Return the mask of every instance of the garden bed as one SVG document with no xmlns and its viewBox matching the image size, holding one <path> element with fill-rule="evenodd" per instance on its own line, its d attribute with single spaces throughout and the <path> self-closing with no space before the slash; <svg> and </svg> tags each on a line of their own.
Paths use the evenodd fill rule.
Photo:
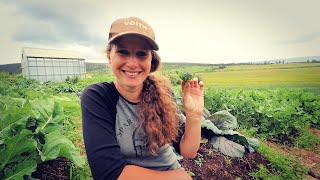
<svg viewBox="0 0 320 180">
<path fill-rule="evenodd" d="M 261 164 L 268 168 L 269 166 L 269 161 L 260 154 L 258 153 L 251 153 L 247 154 L 242 158 L 233 158 L 226 156 L 219 152 L 211 148 L 209 144 L 201 144 L 199 149 L 197 157 L 194 159 L 182 159 L 180 162 L 183 168 L 191 174 L 194 175 L 192 179 L 202 180 L 206 180 L 213 179 L 217 180 L 236 179 L 238 178 L 243 180 L 248 179 L 252 179 L 248 173 L 258 170 L 258 165 Z"/>
</svg>

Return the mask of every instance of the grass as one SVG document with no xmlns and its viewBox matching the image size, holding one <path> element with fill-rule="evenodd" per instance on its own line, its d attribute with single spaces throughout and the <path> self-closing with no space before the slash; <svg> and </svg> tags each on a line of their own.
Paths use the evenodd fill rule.
<svg viewBox="0 0 320 180">
<path fill-rule="evenodd" d="M 280 87 L 287 88 L 307 88 L 320 93 L 320 63 L 293 63 L 289 64 L 282 64 L 260 65 L 229 65 L 219 69 L 219 66 L 213 65 L 199 65 L 189 66 L 181 64 L 165 64 L 161 69 L 161 73 L 170 78 L 173 85 L 179 85 L 181 81 L 178 74 L 182 72 L 189 72 L 193 74 L 201 80 L 205 82 L 205 87 L 226 88 L 237 88 L 241 87 L 250 88 L 276 88 Z"/>
<path fill-rule="evenodd" d="M 304 179 L 307 172 L 307 169 L 303 167 L 300 163 L 293 159 L 293 157 L 277 152 L 269 147 L 263 142 L 262 142 L 258 150 L 259 154 L 260 153 L 270 161 L 270 164 L 272 168 L 271 172 L 263 166 L 260 166 L 258 171 L 250 173 L 251 176 L 255 179 L 280 179 Z"/>
<path fill-rule="evenodd" d="M 301 86 L 320 87 L 320 66 L 318 67 L 301 68 L 281 69 L 263 69 L 236 71 L 221 71 L 217 72 L 197 73 L 196 75 L 200 77 L 205 82 L 207 86 L 220 86 L 224 87 L 237 86 L 259 86 L 263 85 L 264 86 L 268 85 L 275 86 L 281 85 L 281 86 L 285 85 L 294 86 Z"/>
</svg>

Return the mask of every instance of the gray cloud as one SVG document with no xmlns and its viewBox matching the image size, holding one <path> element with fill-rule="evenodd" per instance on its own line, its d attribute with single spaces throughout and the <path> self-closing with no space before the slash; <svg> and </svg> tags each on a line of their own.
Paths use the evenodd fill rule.
<svg viewBox="0 0 320 180">
<path fill-rule="evenodd" d="M 14 3 L 18 10 L 17 15 L 23 15 L 33 20 L 31 24 L 27 23 L 22 25 L 21 26 L 14 35 L 13 39 L 16 41 L 25 42 L 39 42 L 51 45 L 59 43 L 70 43 L 75 42 L 79 44 L 86 45 L 90 45 L 99 44 L 103 43 L 103 38 L 93 35 L 91 35 L 85 23 L 81 22 L 82 19 L 77 17 L 77 13 L 78 14 L 86 12 L 83 8 L 89 7 L 82 3 L 76 4 L 75 3 L 69 4 L 65 3 L 62 1 L 55 1 L 55 3 L 50 3 L 37 0 L 31 1 L 17 1 Z M 82 5 L 82 9 L 78 6 Z M 8 4 L 12 1 L 7 1 Z"/>
<path fill-rule="evenodd" d="M 301 44 L 310 42 L 317 39 L 318 38 L 320 38 L 320 32 L 315 32 L 313 33 L 309 33 L 302 36 L 296 38 L 292 40 L 280 42 L 279 44 L 285 45 L 292 44 Z"/>
</svg>

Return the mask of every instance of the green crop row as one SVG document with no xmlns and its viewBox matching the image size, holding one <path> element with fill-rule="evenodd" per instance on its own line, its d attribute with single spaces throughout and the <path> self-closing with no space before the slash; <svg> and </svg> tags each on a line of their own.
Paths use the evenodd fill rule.
<svg viewBox="0 0 320 180">
<path fill-rule="evenodd" d="M 226 89 L 208 88 L 205 92 L 205 107 L 213 113 L 222 110 L 227 110 L 237 118 L 240 128 L 246 129 L 254 135 L 256 135 L 261 138 L 270 138 L 283 143 L 288 143 L 292 144 L 298 136 L 304 134 L 309 127 L 320 128 L 320 96 L 306 89 L 290 89 L 286 88 L 264 89 L 243 89 L 239 88 L 235 89 Z"/>
</svg>

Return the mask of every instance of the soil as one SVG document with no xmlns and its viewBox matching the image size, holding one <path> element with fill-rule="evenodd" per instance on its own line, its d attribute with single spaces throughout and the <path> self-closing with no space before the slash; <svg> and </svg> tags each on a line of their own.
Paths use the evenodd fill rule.
<svg viewBox="0 0 320 180">
<path fill-rule="evenodd" d="M 233 180 L 237 178 L 242 179 L 240 180 L 253 179 L 248 174 L 253 171 L 258 170 L 258 165 L 262 164 L 269 169 L 269 161 L 262 156 L 261 154 L 257 153 L 251 153 L 247 154 L 242 158 L 233 158 L 226 156 L 219 152 L 211 148 L 209 144 L 206 143 L 201 145 L 198 152 L 198 156 L 194 159 L 182 159 L 180 162 L 182 166 L 186 171 L 190 171 L 196 175 L 192 179 L 201 180 L 209 180 L 213 179 L 218 180 Z"/>
<path fill-rule="evenodd" d="M 213 149 L 207 144 L 201 144 L 198 152 L 198 156 L 194 160 L 190 160 L 184 159 L 180 161 L 181 165 L 185 168 L 185 170 L 193 172 L 196 176 L 192 179 L 203 180 L 208 180 L 213 179 L 217 180 L 221 179 L 225 180 L 232 179 L 232 180 L 238 177 L 243 180 L 250 179 L 248 173 L 253 171 L 257 169 L 257 164 L 262 164 L 269 168 L 269 161 L 262 156 L 261 154 L 257 153 L 253 153 L 247 154 L 242 158 L 232 158 L 225 156 L 221 153 Z M 59 158 L 39 164 L 36 171 L 32 174 L 32 178 L 37 178 L 43 180 L 69 180 L 70 162 L 67 158 Z M 199 163 L 196 162 L 197 158 Z M 201 158 L 203 158 L 202 163 Z"/>
<path fill-rule="evenodd" d="M 70 175 L 70 162 L 67 158 L 59 157 L 57 159 L 53 160 L 47 161 L 38 165 L 36 171 L 32 173 L 32 177 L 35 178 L 37 178 L 41 180 L 69 180 L 70 178 L 69 173 Z"/>
</svg>

